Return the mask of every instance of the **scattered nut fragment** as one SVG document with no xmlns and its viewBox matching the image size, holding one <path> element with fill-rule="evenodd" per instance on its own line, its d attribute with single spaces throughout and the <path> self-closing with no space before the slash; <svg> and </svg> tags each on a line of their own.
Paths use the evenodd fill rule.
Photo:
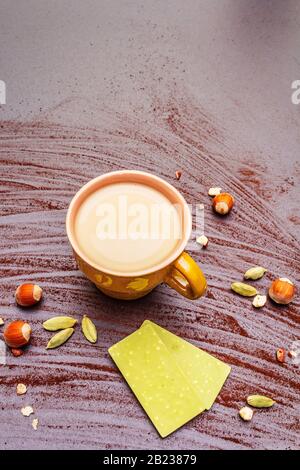
<svg viewBox="0 0 300 470">
<path fill-rule="evenodd" d="M 25 384 L 19 383 L 16 388 L 17 395 L 22 395 L 26 393 L 27 392 L 27 388 Z"/>
<path fill-rule="evenodd" d="M 253 416 L 253 410 L 250 408 L 246 406 L 239 410 L 239 414 L 241 418 L 245 421 L 251 421 L 251 420 Z"/>
<path fill-rule="evenodd" d="M 223 215 L 224 215 L 228 214 L 231 210 L 234 204 L 234 198 L 228 193 L 221 193 L 213 198 L 213 208 L 218 214 Z"/>
<path fill-rule="evenodd" d="M 182 173 L 181 171 L 177 170 L 175 173 L 176 179 L 179 180 L 180 180 Z"/>
<path fill-rule="evenodd" d="M 196 241 L 200 246 L 201 244 L 202 248 L 206 248 L 208 244 L 209 240 L 208 239 L 205 235 L 200 235 L 202 236 L 197 237 Z"/>
<path fill-rule="evenodd" d="M 30 416 L 30 415 L 35 412 L 34 411 L 32 407 L 30 406 L 26 406 L 21 409 L 21 411 L 22 415 L 26 417 Z"/>
<path fill-rule="evenodd" d="M 220 194 L 221 192 L 221 188 L 219 187 L 211 187 L 210 189 L 209 187 L 208 194 L 209 196 L 214 197 Z"/>
<path fill-rule="evenodd" d="M 27 284 L 23 284 L 18 287 L 15 293 L 16 302 L 21 306 L 26 307 L 32 306 L 40 301 L 42 297 L 43 292 L 42 289 L 38 286 L 39 285 L 26 283 Z"/>
<path fill-rule="evenodd" d="M 38 418 L 34 418 L 32 422 L 32 426 L 34 430 L 37 430 L 39 422 Z"/>
<path fill-rule="evenodd" d="M 294 285 L 289 279 L 285 278 L 280 278 L 273 281 L 269 289 L 269 295 L 273 301 L 279 304 L 289 304 L 293 299 L 296 292 L 296 289 Z"/>
<path fill-rule="evenodd" d="M 294 359 L 298 357 L 298 355 L 297 351 L 294 351 L 292 350 L 288 352 L 288 355 L 289 357 Z"/>
<path fill-rule="evenodd" d="M 7 345 L 12 348 L 19 348 L 26 345 L 30 341 L 31 329 L 29 324 L 21 320 L 17 320 L 12 322 L 7 325 L 4 331 L 4 339 Z"/>
<path fill-rule="evenodd" d="M 12 348 L 11 350 L 11 354 L 12 353 L 14 357 L 21 357 L 19 356 L 23 355 L 23 350 L 21 349 L 16 348 Z"/>
<path fill-rule="evenodd" d="M 279 348 L 276 352 L 276 357 L 278 362 L 283 363 L 285 362 L 286 353 L 285 349 L 281 348 Z"/>
<path fill-rule="evenodd" d="M 1 317 L 0 320 L 0 326 L 4 325 L 4 321 Z"/>
<path fill-rule="evenodd" d="M 264 295 L 259 295 L 259 294 L 254 297 L 252 304 L 255 308 L 259 308 L 263 307 L 266 303 L 267 297 Z"/>
</svg>

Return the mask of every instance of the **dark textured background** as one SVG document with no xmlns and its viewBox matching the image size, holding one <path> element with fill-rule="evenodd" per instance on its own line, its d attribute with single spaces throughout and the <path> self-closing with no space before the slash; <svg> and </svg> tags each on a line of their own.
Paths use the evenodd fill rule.
<svg viewBox="0 0 300 470">
<path fill-rule="evenodd" d="M 256 285 L 263 291 L 275 276 L 287 276 L 299 284 L 299 253 L 300 107 L 291 103 L 291 82 L 300 78 L 300 6 L 298 1 L 219 0 L 184 1 L 53 1 L 32 1 L 22 2 L 0 0 L 0 78 L 7 83 L 7 104 L 0 107 L 1 228 L 0 251 L 1 274 L 0 295 L 0 314 L 6 321 L 17 318 L 28 319 L 33 327 L 32 343 L 20 359 L 7 354 L 7 366 L 0 366 L 0 448 L 211 449 L 281 448 L 295 449 L 300 447 L 299 367 L 291 362 L 281 365 L 274 360 L 277 347 L 289 347 L 299 338 L 299 297 L 289 307 L 278 307 L 270 302 L 261 310 L 254 310 L 249 299 L 239 298 L 228 289 L 232 280 L 239 280 L 248 267 L 259 263 L 270 270 Z M 140 169 L 156 173 L 175 185 L 190 203 L 205 203 L 205 231 L 210 240 L 208 250 L 201 251 L 192 238 L 188 250 L 203 267 L 209 286 L 207 296 L 194 302 L 183 299 L 163 284 L 146 298 L 130 303 L 105 298 L 77 271 L 65 233 L 64 220 L 69 201 L 82 184 L 104 172 L 123 168 Z M 231 364 L 232 372 L 213 408 L 164 440 L 159 437 L 108 356 L 107 348 L 138 327 L 147 317 Z M 54 351 L 44 350 L 50 335 L 40 327 L 43 320 L 58 314 L 70 314 L 79 319 L 86 313 L 93 318 L 99 330 L 98 345 L 86 344 L 78 328 L 69 343 Z M 24 280 L 37 282 L 44 288 L 45 296 L 40 306 L 24 311 L 14 304 L 14 290 Z M 251 423 L 242 423 L 237 413 L 249 393 L 267 393 L 279 402 L 270 410 L 256 412 Z M 221 219 L 212 213 L 206 189 L 216 184 L 234 194 L 237 203 L 229 217 Z M 24 404 L 32 404 L 41 423 L 37 432 L 31 428 L 31 418 L 24 418 L 19 411 Z M 28 384 L 26 397 L 16 397 L 15 386 L 19 381 Z M 178 183 L 173 176 L 177 168 L 184 173 Z"/>
</svg>

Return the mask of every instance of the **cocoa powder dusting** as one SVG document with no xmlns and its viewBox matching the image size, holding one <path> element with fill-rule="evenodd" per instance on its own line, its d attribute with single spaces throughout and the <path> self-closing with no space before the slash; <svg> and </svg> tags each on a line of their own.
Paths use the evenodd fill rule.
<svg viewBox="0 0 300 470">
<path fill-rule="evenodd" d="M 64 125 L 60 116 L 72 112 L 73 101 L 63 104 L 40 120 L 24 123 L 3 121 L 0 131 L 1 147 L 1 220 L 0 261 L 2 268 L 2 281 L 0 286 L 1 308 L 8 320 L 14 318 L 18 309 L 13 304 L 13 293 L 19 280 L 29 277 L 43 286 L 47 301 L 25 313 L 33 331 L 31 344 L 19 362 L 8 357 L 8 367 L 2 370 L 1 393 L 10 404 L 0 411 L 1 424 L 12 429 L 10 408 L 15 406 L 10 387 L 18 381 L 30 384 L 31 401 L 38 409 L 44 433 L 27 436 L 26 447 L 127 448 L 198 449 L 276 447 L 296 448 L 299 444 L 299 435 L 295 428 L 300 387 L 299 378 L 293 367 L 281 367 L 273 356 L 277 344 L 292 344 L 298 333 L 298 299 L 282 310 L 269 301 L 261 311 L 254 313 L 250 301 L 230 293 L 230 283 L 250 266 L 262 264 L 268 268 L 266 276 L 258 282 L 260 291 L 267 288 L 274 274 L 282 274 L 296 280 L 299 263 L 299 240 L 290 232 L 284 209 L 274 210 L 266 201 L 266 192 L 259 190 L 261 180 L 270 175 L 268 187 L 272 189 L 272 172 L 279 170 L 264 165 L 264 177 L 253 163 L 251 171 L 240 163 L 244 155 L 232 157 L 235 146 L 215 120 L 183 93 L 179 98 L 177 94 L 165 102 L 153 96 L 152 112 L 131 114 L 98 108 L 95 123 L 82 126 Z M 73 194 L 87 181 L 105 172 L 122 169 L 137 169 L 155 173 L 176 186 L 175 174 L 179 167 L 185 173 L 178 188 L 189 203 L 205 203 L 205 230 L 211 241 L 211 249 L 203 252 L 191 241 L 188 251 L 201 265 L 207 277 L 209 288 L 208 295 L 193 303 L 163 285 L 144 298 L 128 303 L 105 297 L 77 270 L 65 232 L 66 211 Z M 148 318 L 230 364 L 232 372 L 213 408 L 186 425 L 184 434 L 180 431 L 162 441 L 156 433 L 108 356 L 107 348 L 134 330 Z M 67 348 L 50 352 L 45 351 L 48 336 L 40 324 L 49 317 L 49 312 L 61 315 L 81 316 L 87 312 L 99 331 L 99 345 L 96 350 L 81 339 L 80 331 L 76 330 Z M 267 416 L 256 415 L 254 432 L 235 416 L 242 399 L 253 392 L 270 395 L 285 406 L 278 406 Z M 236 204 L 226 219 L 218 217 L 212 212 L 207 190 L 216 183 L 235 196 Z M 1 448 L 10 447 L 3 433 L 0 437 Z"/>
</svg>

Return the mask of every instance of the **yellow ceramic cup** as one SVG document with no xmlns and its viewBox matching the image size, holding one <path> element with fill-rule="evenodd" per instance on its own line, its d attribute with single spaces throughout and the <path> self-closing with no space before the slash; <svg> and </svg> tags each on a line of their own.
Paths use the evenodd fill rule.
<svg viewBox="0 0 300 470">
<path fill-rule="evenodd" d="M 66 224 L 67 234 L 80 270 L 105 294 L 115 298 L 131 300 L 144 296 L 161 283 L 166 283 L 182 295 L 190 299 L 196 299 L 203 295 L 206 289 L 206 280 L 202 271 L 195 261 L 184 250 L 191 235 L 192 225 L 191 214 L 185 199 L 174 187 L 159 177 L 145 172 L 129 170 L 123 170 L 104 174 L 90 181 L 79 190 L 72 200 L 67 213 Z M 74 231 L 74 223 L 77 211 L 85 198 L 101 187 L 120 182 L 135 182 L 149 186 L 161 192 L 173 203 L 179 205 L 182 211 L 183 228 L 181 238 L 176 248 L 169 258 L 156 266 L 143 271 L 123 273 L 106 269 L 90 261 L 80 249 L 77 243 Z"/>
</svg>

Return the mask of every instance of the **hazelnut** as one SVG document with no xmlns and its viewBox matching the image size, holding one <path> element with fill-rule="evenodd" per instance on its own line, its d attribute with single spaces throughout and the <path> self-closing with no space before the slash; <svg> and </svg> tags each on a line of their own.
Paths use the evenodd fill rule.
<svg viewBox="0 0 300 470">
<path fill-rule="evenodd" d="M 29 343 L 31 332 L 31 328 L 29 324 L 21 320 L 17 320 L 12 322 L 8 324 L 4 331 L 4 339 L 7 345 L 12 348 L 17 349 Z"/>
<path fill-rule="evenodd" d="M 289 304 L 293 299 L 296 292 L 296 289 L 294 285 L 289 279 L 285 278 L 280 278 L 273 281 L 269 289 L 269 295 L 271 299 L 275 302 L 279 304 Z"/>
<path fill-rule="evenodd" d="M 25 384 L 21 383 L 18 383 L 16 389 L 17 396 L 18 395 L 22 395 L 26 393 L 27 392 L 27 388 Z"/>
<path fill-rule="evenodd" d="M 178 170 L 175 172 L 175 176 L 177 180 L 180 180 L 182 173 L 180 170 Z"/>
<path fill-rule="evenodd" d="M 231 210 L 233 206 L 234 202 L 234 198 L 228 193 L 219 193 L 221 194 L 215 196 L 213 200 L 213 207 L 215 211 L 219 214 L 224 215 L 228 214 Z"/>
<path fill-rule="evenodd" d="M 18 287 L 15 294 L 16 301 L 20 306 L 27 307 L 31 306 L 37 303 L 41 300 L 43 291 L 42 290 L 39 286 L 35 284 L 31 284 L 27 283 L 28 284 L 23 284 Z"/>
<path fill-rule="evenodd" d="M 281 348 L 279 348 L 276 352 L 276 357 L 278 362 L 283 363 L 285 362 L 286 354 L 286 353 L 285 349 Z"/>
</svg>

